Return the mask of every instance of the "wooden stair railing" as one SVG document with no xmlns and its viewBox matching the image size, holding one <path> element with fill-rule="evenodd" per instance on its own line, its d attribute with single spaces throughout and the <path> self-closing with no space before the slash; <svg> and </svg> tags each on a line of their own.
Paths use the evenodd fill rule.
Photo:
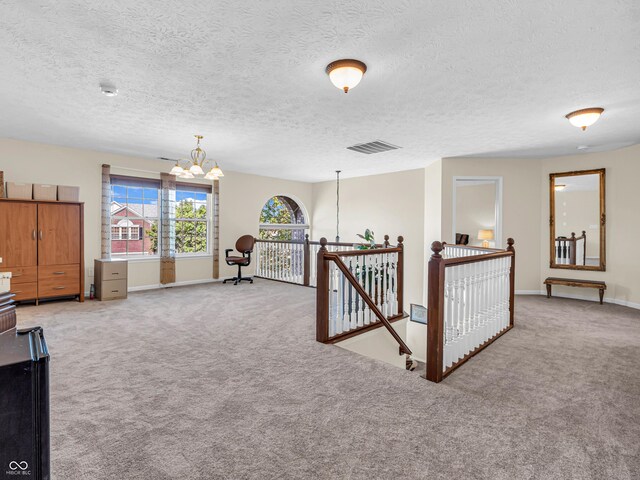
<svg viewBox="0 0 640 480">
<path fill-rule="evenodd" d="M 376 249 L 333 252 L 328 251 L 326 237 L 320 240 L 320 248 L 317 254 L 317 303 L 316 340 L 323 343 L 331 343 L 384 326 L 399 345 L 399 354 L 409 354 L 413 353 L 390 323 L 403 318 L 403 237 L 398 238 L 399 243 L 397 247 L 391 247 L 388 242 L 388 236 L 385 236 L 385 244 Z M 342 322 L 339 310 L 332 314 L 330 297 L 336 293 L 336 309 L 348 308 L 348 331 L 335 332 L 330 327 L 330 318 Z M 361 266 L 357 263 L 356 272 L 343 261 L 342 257 L 348 258 L 355 257 L 357 261 L 363 260 L 364 270 L 357 271 Z M 330 263 L 334 264 L 341 274 L 330 271 Z M 342 278 L 350 287 L 347 294 Z M 388 317 L 382 312 L 381 308 L 392 314 Z M 370 261 L 368 266 L 365 262 L 368 256 Z M 374 318 L 367 316 L 368 311 Z M 337 288 L 332 283 L 337 283 Z"/>
<path fill-rule="evenodd" d="M 469 248 L 444 245 L 440 242 L 433 242 L 431 248 L 433 252 L 428 265 L 428 306 L 426 379 L 435 382 L 439 382 L 514 326 L 515 258 L 514 240 L 509 237 L 507 250 Z"/>
<path fill-rule="evenodd" d="M 256 270 L 256 277 L 307 286 L 316 287 L 316 265 L 317 253 L 321 246 L 319 241 L 310 240 L 307 233 L 304 240 L 271 240 L 255 238 L 256 246 L 255 256 Z M 353 250 L 353 243 L 333 242 L 327 241 L 326 248 L 331 251 L 338 251 Z M 388 247 L 389 236 L 385 236 L 385 243 L 377 245 L 378 248 Z"/>
</svg>

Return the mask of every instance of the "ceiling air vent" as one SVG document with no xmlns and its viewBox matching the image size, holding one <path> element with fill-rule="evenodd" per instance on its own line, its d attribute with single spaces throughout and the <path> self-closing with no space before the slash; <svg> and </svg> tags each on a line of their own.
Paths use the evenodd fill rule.
<svg viewBox="0 0 640 480">
<path fill-rule="evenodd" d="M 368 143 L 358 144 L 346 148 L 354 151 L 366 154 L 372 154 L 398 149 L 403 147 L 396 146 L 380 140 L 376 140 Z"/>
</svg>

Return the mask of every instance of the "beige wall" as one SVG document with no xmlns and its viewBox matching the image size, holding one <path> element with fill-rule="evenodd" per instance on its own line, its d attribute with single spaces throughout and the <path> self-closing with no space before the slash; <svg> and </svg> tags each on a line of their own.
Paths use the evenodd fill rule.
<svg viewBox="0 0 640 480">
<path fill-rule="evenodd" d="M 80 200 L 85 203 L 85 271 L 87 288 L 92 282 L 93 259 L 100 257 L 101 203 L 101 164 L 111 164 L 113 173 L 158 178 L 161 171 L 167 171 L 171 168 L 168 162 L 143 158 L 109 154 L 94 151 L 62 147 L 8 139 L 0 139 L 0 170 L 5 171 L 5 181 L 51 184 L 75 185 L 80 187 Z M 269 197 L 278 194 L 288 194 L 299 200 L 309 209 L 312 201 L 312 186 L 306 183 L 285 181 L 271 178 L 226 171 L 225 176 L 220 182 L 220 246 L 222 253 L 225 248 L 232 248 L 240 235 L 247 233 L 257 235 L 260 208 Z M 185 283 L 211 280 L 212 274 L 213 256 L 176 259 L 176 281 Z M 144 260 L 131 260 L 129 268 L 129 285 L 132 289 L 159 286 L 159 259 Z M 221 257 L 221 276 L 229 276 L 235 273 L 233 268 L 226 265 Z"/>
<path fill-rule="evenodd" d="M 495 236 L 495 222 L 496 184 L 493 182 L 485 184 L 475 185 L 465 185 L 458 182 L 456 189 L 456 208 L 455 212 L 456 232 L 469 235 L 469 245 L 474 245 L 478 246 L 482 245 L 483 241 L 477 238 L 479 231 L 486 229 L 493 230 Z M 495 241 L 490 241 L 490 246 L 494 245 Z M 455 237 L 451 240 L 455 241 Z"/>
<path fill-rule="evenodd" d="M 599 246 L 600 242 L 599 233 L 599 219 L 600 215 L 599 198 L 599 192 L 597 191 L 561 191 L 555 192 L 555 202 L 556 210 L 555 214 L 556 222 L 556 237 L 563 236 L 570 237 L 573 232 L 579 237 L 584 230 L 587 236 L 586 249 L 587 256 L 591 258 L 595 258 L 599 257 Z"/>
<path fill-rule="evenodd" d="M 443 160 L 442 173 L 442 239 L 450 243 L 456 240 L 452 236 L 453 195 L 453 177 L 458 176 L 495 176 L 503 178 L 502 233 L 502 247 L 506 247 L 506 238 L 511 237 L 515 239 L 516 259 L 516 291 L 540 291 L 539 267 L 540 263 L 540 249 L 539 240 L 541 192 L 535 179 L 540 177 L 541 166 L 539 160 L 527 159 L 475 158 L 448 158 Z"/>
<path fill-rule="evenodd" d="M 633 304 L 636 308 L 640 308 L 640 256 L 635 245 L 640 236 L 640 214 L 638 210 L 640 203 L 640 191 L 637 186 L 640 175 L 640 144 L 611 152 L 593 153 L 545 159 L 541 161 L 540 191 L 543 191 L 540 216 L 540 227 L 541 267 L 540 276 L 541 280 L 549 276 L 556 276 L 605 281 L 608 285 L 604 298 L 621 304 Z M 606 167 L 606 272 L 550 269 L 548 265 L 549 259 L 549 173 L 594 169 Z M 574 288 L 553 287 L 559 294 L 597 298 L 597 293 Z"/>
<path fill-rule="evenodd" d="M 379 241 L 386 232 L 394 240 L 399 234 L 405 237 L 406 259 L 406 309 L 411 302 L 425 304 L 424 294 L 426 263 L 431 253 L 429 246 L 433 240 L 452 241 L 453 176 L 499 176 L 503 178 L 503 240 L 511 236 L 516 240 L 517 262 L 516 289 L 520 291 L 541 292 L 544 277 L 559 276 L 606 280 L 608 287 L 605 298 L 618 303 L 640 305 L 640 257 L 633 247 L 633 241 L 640 236 L 637 206 L 640 202 L 637 181 L 640 176 L 640 145 L 612 152 L 585 154 L 547 159 L 449 158 L 435 162 L 420 170 L 341 180 L 341 236 L 343 241 L 357 241 L 356 233 L 372 228 Z M 115 173 L 156 177 L 170 168 L 167 162 L 0 138 L 0 167 L 8 181 L 79 185 L 81 201 L 85 202 L 85 256 L 88 286 L 92 280 L 88 274 L 100 252 L 100 165 L 109 163 Z M 607 167 L 607 272 L 564 271 L 549 269 L 549 206 L 548 173 Z M 264 202 L 273 195 L 288 195 L 303 204 L 311 218 L 312 238 L 335 238 L 335 182 L 309 184 L 225 171 L 226 175 L 220 182 L 220 249 L 233 247 L 236 239 L 244 233 L 257 235 L 259 213 Z M 177 259 L 177 282 L 207 281 L 211 278 L 212 256 Z M 130 286 L 136 288 L 158 286 L 159 264 L 157 260 L 132 261 L 130 268 Z M 557 292 L 564 295 L 595 296 L 581 290 L 556 288 Z M 221 276 L 231 276 L 235 271 L 221 260 Z"/>
<path fill-rule="evenodd" d="M 376 240 L 381 243 L 385 234 L 389 234 L 391 243 L 395 243 L 399 234 L 405 238 L 405 310 L 409 309 L 409 303 L 423 303 L 424 223 L 424 174 L 422 169 L 388 174 L 345 179 L 340 181 L 340 237 L 343 242 L 358 242 L 357 234 L 368 228 L 374 231 Z M 313 212 L 312 239 L 324 237 L 334 241 L 336 233 L 336 183 L 332 181 L 313 184 Z"/>
<path fill-rule="evenodd" d="M 224 254 L 224 248 L 234 248 L 236 240 L 244 234 L 251 234 L 257 237 L 259 230 L 259 218 L 262 208 L 268 199 L 276 195 L 283 195 L 291 197 L 307 210 L 308 215 L 312 216 L 312 183 L 296 182 L 234 172 L 225 173 L 225 177 L 220 182 L 220 207 L 221 253 Z M 221 276 L 235 275 L 237 267 L 228 267 L 221 258 Z M 250 274 L 255 271 L 255 264 L 245 270 Z"/>
</svg>

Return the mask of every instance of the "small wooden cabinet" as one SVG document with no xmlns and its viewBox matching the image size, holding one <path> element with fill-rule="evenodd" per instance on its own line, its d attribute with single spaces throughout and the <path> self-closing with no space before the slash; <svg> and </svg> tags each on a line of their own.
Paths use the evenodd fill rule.
<svg viewBox="0 0 640 480">
<path fill-rule="evenodd" d="M 101 300 L 127 299 L 128 287 L 128 263 L 126 260 L 114 259 L 96 259 L 94 263 L 95 271 L 95 277 L 96 299 Z"/>
<path fill-rule="evenodd" d="M 4 260 L 0 264 L 0 272 L 12 272 L 11 293 L 15 294 L 14 301 L 31 300 L 58 297 L 77 297 L 80 301 L 84 301 L 83 203 L 70 202 L 54 202 L 0 199 L 0 256 Z"/>
</svg>

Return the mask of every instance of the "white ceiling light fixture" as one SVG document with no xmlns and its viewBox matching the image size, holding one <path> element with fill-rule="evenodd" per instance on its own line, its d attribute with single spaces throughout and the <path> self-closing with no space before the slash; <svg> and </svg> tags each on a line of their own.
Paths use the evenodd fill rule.
<svg viewBox="0 0 640 480">
<path fill-rule="evenodd" d="M 565 189 L 566 188 L 566 184 L 556 184 L 554 187 L 555 191 L 561 191 Z"/>
<path fill-rule="evenodd" d="M 219 179 L 220 177 L 224 177 L 224 175 L 222 171 L 218 165 L 216 161 L 215 164 L 212 168 L 205 176 L 206 179 L 215 180 Z"/>
<path fill-rule="evenodd" d="M 342 90 L 346 93 L 351 89 L 358 85 L 367 69 L 367 65 L 358 60 L 352 59 L 341 59 L 333 62 L 328 65 L 325 70 L 334 86 Z"/>
<path fill-rule="evenodd" d="M 204 137 L 201 135 L 194 135 L 197 141 L 196 147 L 192 150 L 190 155 L 191 159 L 184 167 L 180 165 L 180 161 L 176 160 L 175 166 L 171 169 L 170 174 L 176 175 L 180 178 L 186 178 L 191 179 L 203 175 L 209 180 L 216 180 L 224 175 L 216 161 L 210 171 L 205 174 L 204 166 L 206 159 L 206 152 L 201 148 L 200 143 Z"/>
<path fill-rule="evenodd" d="M 101 84 L 100 85 L 100 89 L 103 94 L 108 97 L 113 97 L 117 96 L 118 92 L 118 90 L 115 86 L 110 84 L 103 83 Z"/>
<path fill-rule="evenodd" d="M 573 125 L 580 128 L 584 131 L 590 126 L 594 124 L 600 117 L 604 111 L 604 109 L 599 107 L 593 107 L 575 111 L 570 113 L 565 116 L 569 121 Z"/>
</svg>

